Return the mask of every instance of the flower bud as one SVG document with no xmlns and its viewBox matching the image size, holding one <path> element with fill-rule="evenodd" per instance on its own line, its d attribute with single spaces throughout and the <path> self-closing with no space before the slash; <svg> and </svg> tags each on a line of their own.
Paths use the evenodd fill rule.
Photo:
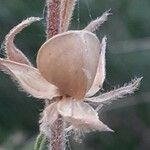
<svg viewBox="0 0 150 150">
<path fill-rule="evenodd" d="M 96 72 L 98 64 L 98 62 L 100 54 L 100 48 L 101 46 L 98 38 L 93 33 L 86 31 L 70 31 L 63 33 L 55 36 L 43 44 L 38 53 L 37 60 L 37 66 L 43 77 L 48 81 L 58 87 L 62 95 L 65 95 L 70 96 L 77 99 L 82 99 L 85 95 L 92 85 Z"/>
</svg>

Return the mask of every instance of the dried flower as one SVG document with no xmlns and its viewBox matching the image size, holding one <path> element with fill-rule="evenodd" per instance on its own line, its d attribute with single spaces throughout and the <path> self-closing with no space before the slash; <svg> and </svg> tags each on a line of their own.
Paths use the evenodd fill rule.
<svg viewBox="0 0 150 150">
<path fill-rule="evenodd" d="M 34 17 L 28 18 L 12 29 L 6 37 L 5 44 L 6 55 L 7 59 L 0 59 L 0 68 L 11 75 L 18 83 L 23 90 L 33 96 L 40 99 L 47 99 L 52 103 L 47 107 L 46 107 L 43 113 L 43 117 L 41 120 L 41 131 L 46 133 L 47 127 L 52 126 L 55 122 L 59 115 L 61 115 L 65 121 L 69 122 L 72 128 L 79 129 L 86 131 L 91 130 L 108 131 L 112 131 L 109 127 L 102 123 L 99 119 L 97 111 L 98 111 L 101 105 L 109 103 L 113 100 L 120 98 L 127 94 L 133 93 L 138 87 L 141 80 L 141 78 L 135 79 L 130 83 L 122 87 L 101 95 L 94 97 L 94 94 L 102 88 L 105 77 L 105 58 L 106 40 L 105 36 L 100 43 L 99 38 L 93 33 L 102 23 L 106 21 L 109 14 L 110 14 L 108 10 L 99 18 L 89 24 L 84 30 L 72 31 L 68 31 L 54 36 L 43 44 L 38 52 L 37 61 L 37 68 L 33 67 L 30 62 L 20 50 L 16 48 L 13 42 L 16 34 L 29 25 L 33 22 L 41 20 L 40 18 Z M 61 17 L 70 18 L 68 13 L 67 15 L 64 9 L 64 16 Z M 92 104 L 98 106 L 96 110 L 90 105 Z M 62 33 L 67 27 L 63 27 Z M 64 26 L 64 23 L 61 25 Z M 69 20 L 67 25 L 68 26 Z"/>
</svg>

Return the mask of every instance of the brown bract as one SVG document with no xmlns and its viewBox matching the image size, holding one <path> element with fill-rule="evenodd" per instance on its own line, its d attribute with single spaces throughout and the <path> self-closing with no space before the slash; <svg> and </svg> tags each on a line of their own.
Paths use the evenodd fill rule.
<svg viewBox="0 0 150 150">
<path fill-rule="evenodd" d="M 77 99 L 83 99 L 86 93 L 90 88 L 91 87 L 96 74 L 101 47 L 99 40 L 93 33 L 86 31 L 68 31 L 68 32 L 61 34 L 55 36 L 42 45 L 38 53 L 37 60 L 37 66 L 43 77 L 48 81 L 58 87 L 62 95 L 67 95 L 73 97 Z"/>
</svg>

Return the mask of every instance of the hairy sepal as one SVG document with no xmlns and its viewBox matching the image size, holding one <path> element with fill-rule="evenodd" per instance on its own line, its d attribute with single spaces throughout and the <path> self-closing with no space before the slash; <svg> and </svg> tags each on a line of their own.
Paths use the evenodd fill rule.
<svg viewBox="0 0 150 150">
<path fill-rule="evenodd" d="M 109 15 L 111 15 L 110 10 L 107 11 L 102 14 L 103 15 L 98 18 L 90 22 L 87 27 L 86 27 L 83 29 L 91 32 L 95 32 L 103 23 L 107 21 Z"/>
<path fill-rule="evenodd" d="M 67 98 L 69 99 L 64 99 L 58 102 L 57 107 L 58 113 L 67 121 L 71 123 L 73 127 L 78 129 L 81 130 L 86 131 L 90 130 L 109 131 L 113 131 L 110 129 L 104 124 L 99 120 L 98 113 L 88 104 L 84 102 L 82 102 L 75 100 L 71 99 Z"/>
<path fill-rule="evenodd" d="M 6 36 L 5 40 L 4 45 L 6 56 L 9 60 L 21 63 L 26 64 L 31 66 L 31 64 L 27 57 L 15 46 L 14 41 L 17 34 L 21 32 L 24 28 L 28 26 L 32 23 L 36 21 L 40 21 L 42 19 L 38 17 L 30 17 L 23 21 L 12 29 Z"/>
<path fill-rule="evenodd" d="M 29 94 L 37 98 L 42 99 L 51 99 L 54 97 L 60 96 L 59 95 L 58 88 L 48 82 L 42 77 L 40 73 L 36 68 L 23 64 L 18 63 L 11 61 L 3 59 L 0 59 L 0 69 L 11 75 L 17 82 L 19 85 L 19 87 Z"/>
<path fill-rule="evenodd" d="M 58 33 L 61 33 L 67 31 L 69 27 L 70 22 L 74 9 L 76 1 L 77 0 L 63 0 L 61 1 L 61 5 L 60 20 L 60 32 Z"/>
<path fill-rule="evenodd" d="M 95 78 L 92 86 L 88 92 L 87 91 L 86 97 L 90 97 L 97 93 L 102 87 L 103 85 L 103 83 L 105 79 L 106 73 L 105 69 L 106 65 L 105 55 L 106 51 L 106 42 L 107 38 L 105 36 L 102 40 L 101 47 L 101 51 L 99 61 L 97 70 Z"/>
<path fill-rule="evenodd" d="M 108 104 L 114 101 L 120 99 L 118 98 L 123 98 L 125 95 L 134 93 L 134 91 L 138 90 L 139 85 L 140 87 L 140 83 L 142 79 L 143 78 L 137 78 L 133 80 L 130 83 L 126 84 L 123 86 L 119 88 L 113 90 L 106 93 L 104 93 L 98 96 L 89 98 L 86 98 L 86 100 L 94 103 Z"/>
<path fill-rule="evenodd" d="M 57 106 L 57 102 L 55 102 L 51 104 L 45 108 L 42 114 L 42 117 L 40 121 L 40 131 L 46 135 L 48 137 L 52 136 L 50 135 L 52 126 L 53 124 L 57 119 L 59 114 L 58 115 Z"/>
</svg>

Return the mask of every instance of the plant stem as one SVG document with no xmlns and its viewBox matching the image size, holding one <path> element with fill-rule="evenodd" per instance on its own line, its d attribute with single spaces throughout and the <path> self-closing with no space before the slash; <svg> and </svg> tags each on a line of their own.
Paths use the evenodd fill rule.
<svg viewBox="0 0 150 150">
<path fill-rule="evenodd" d="M 41 133 L 37 136 L 34 148 L 34 150 L 39 150 L 40 148 L 40 146 L 42 142 L 44 135 Z"/>
<path fill-rule="evenodd" d="M 60 12 L 61 4 L 61 0 L 46 0 L 47 6 L 47 15 L 46 19 L 47 23 L 47 39 L 48 39 L 55 35 L 59 33 L 60 21 Z"/>
<path fill-rule="evenodd" d="M 61 0 L 47 0 L 47 15 L 46 19 L 47 23 L 47 39 L 48 39 L 55 35 L 59 33 L 60 27 L 60 20 L 61 4 Z M 49 142 L 49 150 L 64 150 L 65 148 L 65 137 L 64 126 L 64 122 L 60 114 L 58 118 L 53 125 L 50 130 L 51 130 Z M 46 102 L 46 105 L 48 105 L 50 104 Z"/>
<path fill-rule="evenodd" d="M 64 126 L 64 122 L 61 116 L 58 117 L 58 118 L 51 129 L 51 136 L 50 147 L 51 145 L 50 149 L 53 150 L 64 150 L 65 148 L 65 139 Z"/>
</svg>

